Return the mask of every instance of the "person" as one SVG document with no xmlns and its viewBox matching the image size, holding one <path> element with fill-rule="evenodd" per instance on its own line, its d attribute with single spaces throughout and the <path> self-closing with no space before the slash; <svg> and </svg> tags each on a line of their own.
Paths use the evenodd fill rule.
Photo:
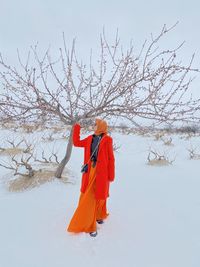
<svg viewBox="0 0 200 267">
<path fill-rule="evenodd" d="M 81 126 L 79 123 L 75 123 L 73 127 L 73 145 L 77 147 L 84 147 L 84 164 L 88 164 L 87 169 L 82 175 L 81 187 L 80 191 L 81 191 L 77 207 L 67 229 L 67 231 L 76 233 L 83 232 L 89 233 L 94 238 L 97 234 L 97 223 L 102 224 L 109 214 L 107 211 L 107 199 L 109 196 L 109 192 L 110 182 L 113 182 L 115 178 L 115 158 L 113 148 L 113 141 L 112 137 L 108 135 L 108 129 L 107 122 L 98 118 L 95 118 L 94 133 L 81 140 L 80 139 L 80 132 Z"/>
</svg>

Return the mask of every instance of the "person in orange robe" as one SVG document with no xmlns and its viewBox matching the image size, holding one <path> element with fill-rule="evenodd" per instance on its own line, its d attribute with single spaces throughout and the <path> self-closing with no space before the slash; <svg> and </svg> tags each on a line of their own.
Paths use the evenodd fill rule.
<svg viewBox="0 0 200 267">
<path fill-rule="evenodd" d="M 112 137 L 108 135 L 108 127 L 106 121 L 100 119 L 96 119 L 95 122 L 94 134 L 90 135 L 84 139 L 80 140 L 80 124 L 76 123 L 73 130 L 73 142 L 74 146 L 84 147 L 84 164 L 88 163 L 88 170 L 82 174 L 81 194 L 80 195 L 78 205 L 68 227 L 67 226 L 67 231 L 76 233 L 83 232 L 89 233 L 92 237 L 97 235 L 97 227 L 96 223 L 102 224 L 109 214 L 107 211 L 106 202 L 109 195 L 109 186 L 110 182 L 114 181 L 115 173 L 115 159 L 113 149 L 113 142 Z"/>
</svg>

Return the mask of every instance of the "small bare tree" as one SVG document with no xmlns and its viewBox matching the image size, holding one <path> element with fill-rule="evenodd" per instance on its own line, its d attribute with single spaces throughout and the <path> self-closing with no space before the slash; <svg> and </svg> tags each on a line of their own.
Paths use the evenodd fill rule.
<svg viewBox="0 0 200 267">
<path fill-rule="evenodd" d="M 9 169 L 14 171 L 14 175 L 19 175 L 27 177 L 33 177 L 35 172 L 35 171 L 30 163 L 30 159 L 33 157 L 32 153 L 29 153 L 29 156 L 25 158 L 24 159 L 24 155 L 22 155 L 20 161 L 16 159 L 16 155 L 12 156 L 11 158 L 11 162 L 10 164 L 6 163 L 0 163 L 0 166 L 5 167 L 3 168 Z M 27 172 L 23 172 L 18 169 L 25 169 L 26 171 Z"/>
<path fill-rule="evenodd" d="M 196 152 L 197 148 L 194 148 L 191 144 L 190 148 L 186 149 L 188 150 L 190 159 L 194 159 L 199 160 L 200 158 L 200 153 L 198 153 Z"/>
<path fill-rule="evenodd" d="M 159 122 L 197 119 L 195 113 L 199 107 L 199 99 L 193 100 L 187 93 L 193 78 L 187 76 L 191 73 L 198 72 L 192 66 L 194 54 L 187 66 L 183 66 L 181 61 L 177 60 L 177 54 L 183 43 L 174 49 L 168 50 L 160 50 L 158 46 L 160 39 L 176 26 L 176 24 L 169 28 L 165 25 L 156 37 L 151 36 L 149 42 L 145 41 L 137 55 L 131 42 L 129 49 L 124 50 L 121 46 L 118 31 L 114 43 L 110 44 L 107 40 L 104 30 L 100 37 L 100 58 L 95 65 L 91 54 L 88 66 L 78 59 L 75 49 L 75 39 L 70 50 L 67 49 L 65 37 L 63 33 L 63 48 L 59 48 L 59 55 L 58 59 L 52 59 L 49 48 L 41 58 L 37 45 L 32 47 L 24 63 L 18 50 L 18 56 L 20 68 L 13 67 L 6 63 L 2 55 L 0 55 L 0 75 L 3 86 L 4 92 L 0 94 L 0 113 L 5 121 L 11 119 L 24 122 L 42 118 L 47 121 L 58 120 L 67 125 L 73 125 L 76 121 L 85 120 L 92 120 L 99 115 L 103 118 L 119 117 L 127 119 L 137 126 L 136 117 L 154 120 Z M 72 135 L 73 127 L 71 127 L 66 153 L 54 176 L 60 178 L 64 168 L 70 158 L 72 147 Z"/>
<path fill-rule="evenodd" d="M 164 132 L 159 131 L 159 132 L 155 134 L 155 141 L 157 141 L 162 140 L 162 139 L 165 134 Z"/>
<path fill-rule="evenodd" d="M 161 154 L 156 151 L 154 151 L 150 149 L 150 151 L 147 158 L 148 162 L 148 165 L 152 165 L 161 166 L 172 164 L 172 162 L 176 159 L 170 160 L 169 159 L 165 154 L 166 153 L 162 154 Z"/>
<path fill-rule="evenodd" d="M 167 139 L 163 138 L 160 139 L 163 141 L 164 145 L 169 146 L 173 146 L 174 145 L 172 141 L 172 137 L 171 137 Z"/>
<path fill-rule="evenodd" d="M 34 160 L 37 162 L 48 164 L 48 163 L 52 163 L 59 164 L 60 162 L 58 161 L 58 157 L 57 152 L 52 152 L 50 156 L 49 157 L 45 156 L 45 153 L 43 149 L 42 154 L 42 159 L 38 159 L 36 154 L 34 157 Z M 52 159 L 53 157 L 54 159 L 54 160 Z"/>
<path fill-rule="evenodd" d="M 23 138 L 18 142 L 17 143 L 15 138 L 11 138 L 13 139 L 11 141 L 8 137 L 6 141 L 6 142 L 10 144 L 12 146 L 10 147 L 0 147 L 0 152 L 2 152 L 4 154 L 13 154 L 24 153 L 28 153 L 32 152 L 35 146 L 33 143 L 29 143 L 25 138 Z M 23 143 L 25 143 L 25 147 L 19 146 Z"/>
<path fill-rule="evenodd" d="M 50 156 L 48 157 L 45 156 L 44 150 L 42 150 L 42 154 L 41 158 L 38 158 L 37 155 L 33 149 L 34 148 L 30 146 L 25 139 L 21 140 L 26 142 L 27 147 L 21 151 L 22 153 L 21 158 L 15 158 L 18 156 L 9 154 L 10 158 L 10 162 L 5 162 L 1 159 L 0 166 L 1 166 L 7 169 L 14 171 L 14 176 L 19 175 L 25 177 L 34 177 L 36 173 L 41 172 L 41 169 L 37 170 L 33 167 L 34 162 L 37 162 L 45 164 L 49 164 L 49 163 L 58 165 L 60 163 L 58 160 L 58 152 L 56 152 L 52 151 Z M 11 143 L 10 141 L 11 145 L 13 145 L 12 141 Z"/>
</svg>

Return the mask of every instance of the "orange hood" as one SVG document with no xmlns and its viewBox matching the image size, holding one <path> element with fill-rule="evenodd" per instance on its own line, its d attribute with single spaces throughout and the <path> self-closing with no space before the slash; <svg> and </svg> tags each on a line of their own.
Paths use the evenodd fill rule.
<svg viewBox="0 0 200 267">
<path fill-rule="evenodd" d="M 94 133 L 97 135 L 99 135 L 103 133 L 107 134 L 108 130 L 107 122 L 103 120 L 99 119 L 95 119 L 95 124 L 96 122 L 97 127 L 96 131 Z"/>
</svg>

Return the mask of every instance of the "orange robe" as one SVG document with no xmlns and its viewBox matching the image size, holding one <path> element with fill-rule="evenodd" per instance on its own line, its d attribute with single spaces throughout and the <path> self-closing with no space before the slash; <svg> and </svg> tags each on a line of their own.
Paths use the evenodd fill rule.
<svg viewBox="0 0 200 267">
<path fill-rule="evenodd" d="M 110 214 L 108 213 L 107 212 L 106 203 L 106 199 L 103 200 L 95 198 L 95 185 L 96 165 L 94 168 L 91 163 L 91 167 L 89 175 L 89 182 L 85 192 L 83 193 L 81 192 L 79 200 L 78 206 L 73 216 L 67 229 L 67 231 L 72 232 L 78 233 L 81 232 L 87 232 L 87 233 L 96 231 L 97 229 L 96 224 L 96 220 L 104 219 Z"/>
</svg>

